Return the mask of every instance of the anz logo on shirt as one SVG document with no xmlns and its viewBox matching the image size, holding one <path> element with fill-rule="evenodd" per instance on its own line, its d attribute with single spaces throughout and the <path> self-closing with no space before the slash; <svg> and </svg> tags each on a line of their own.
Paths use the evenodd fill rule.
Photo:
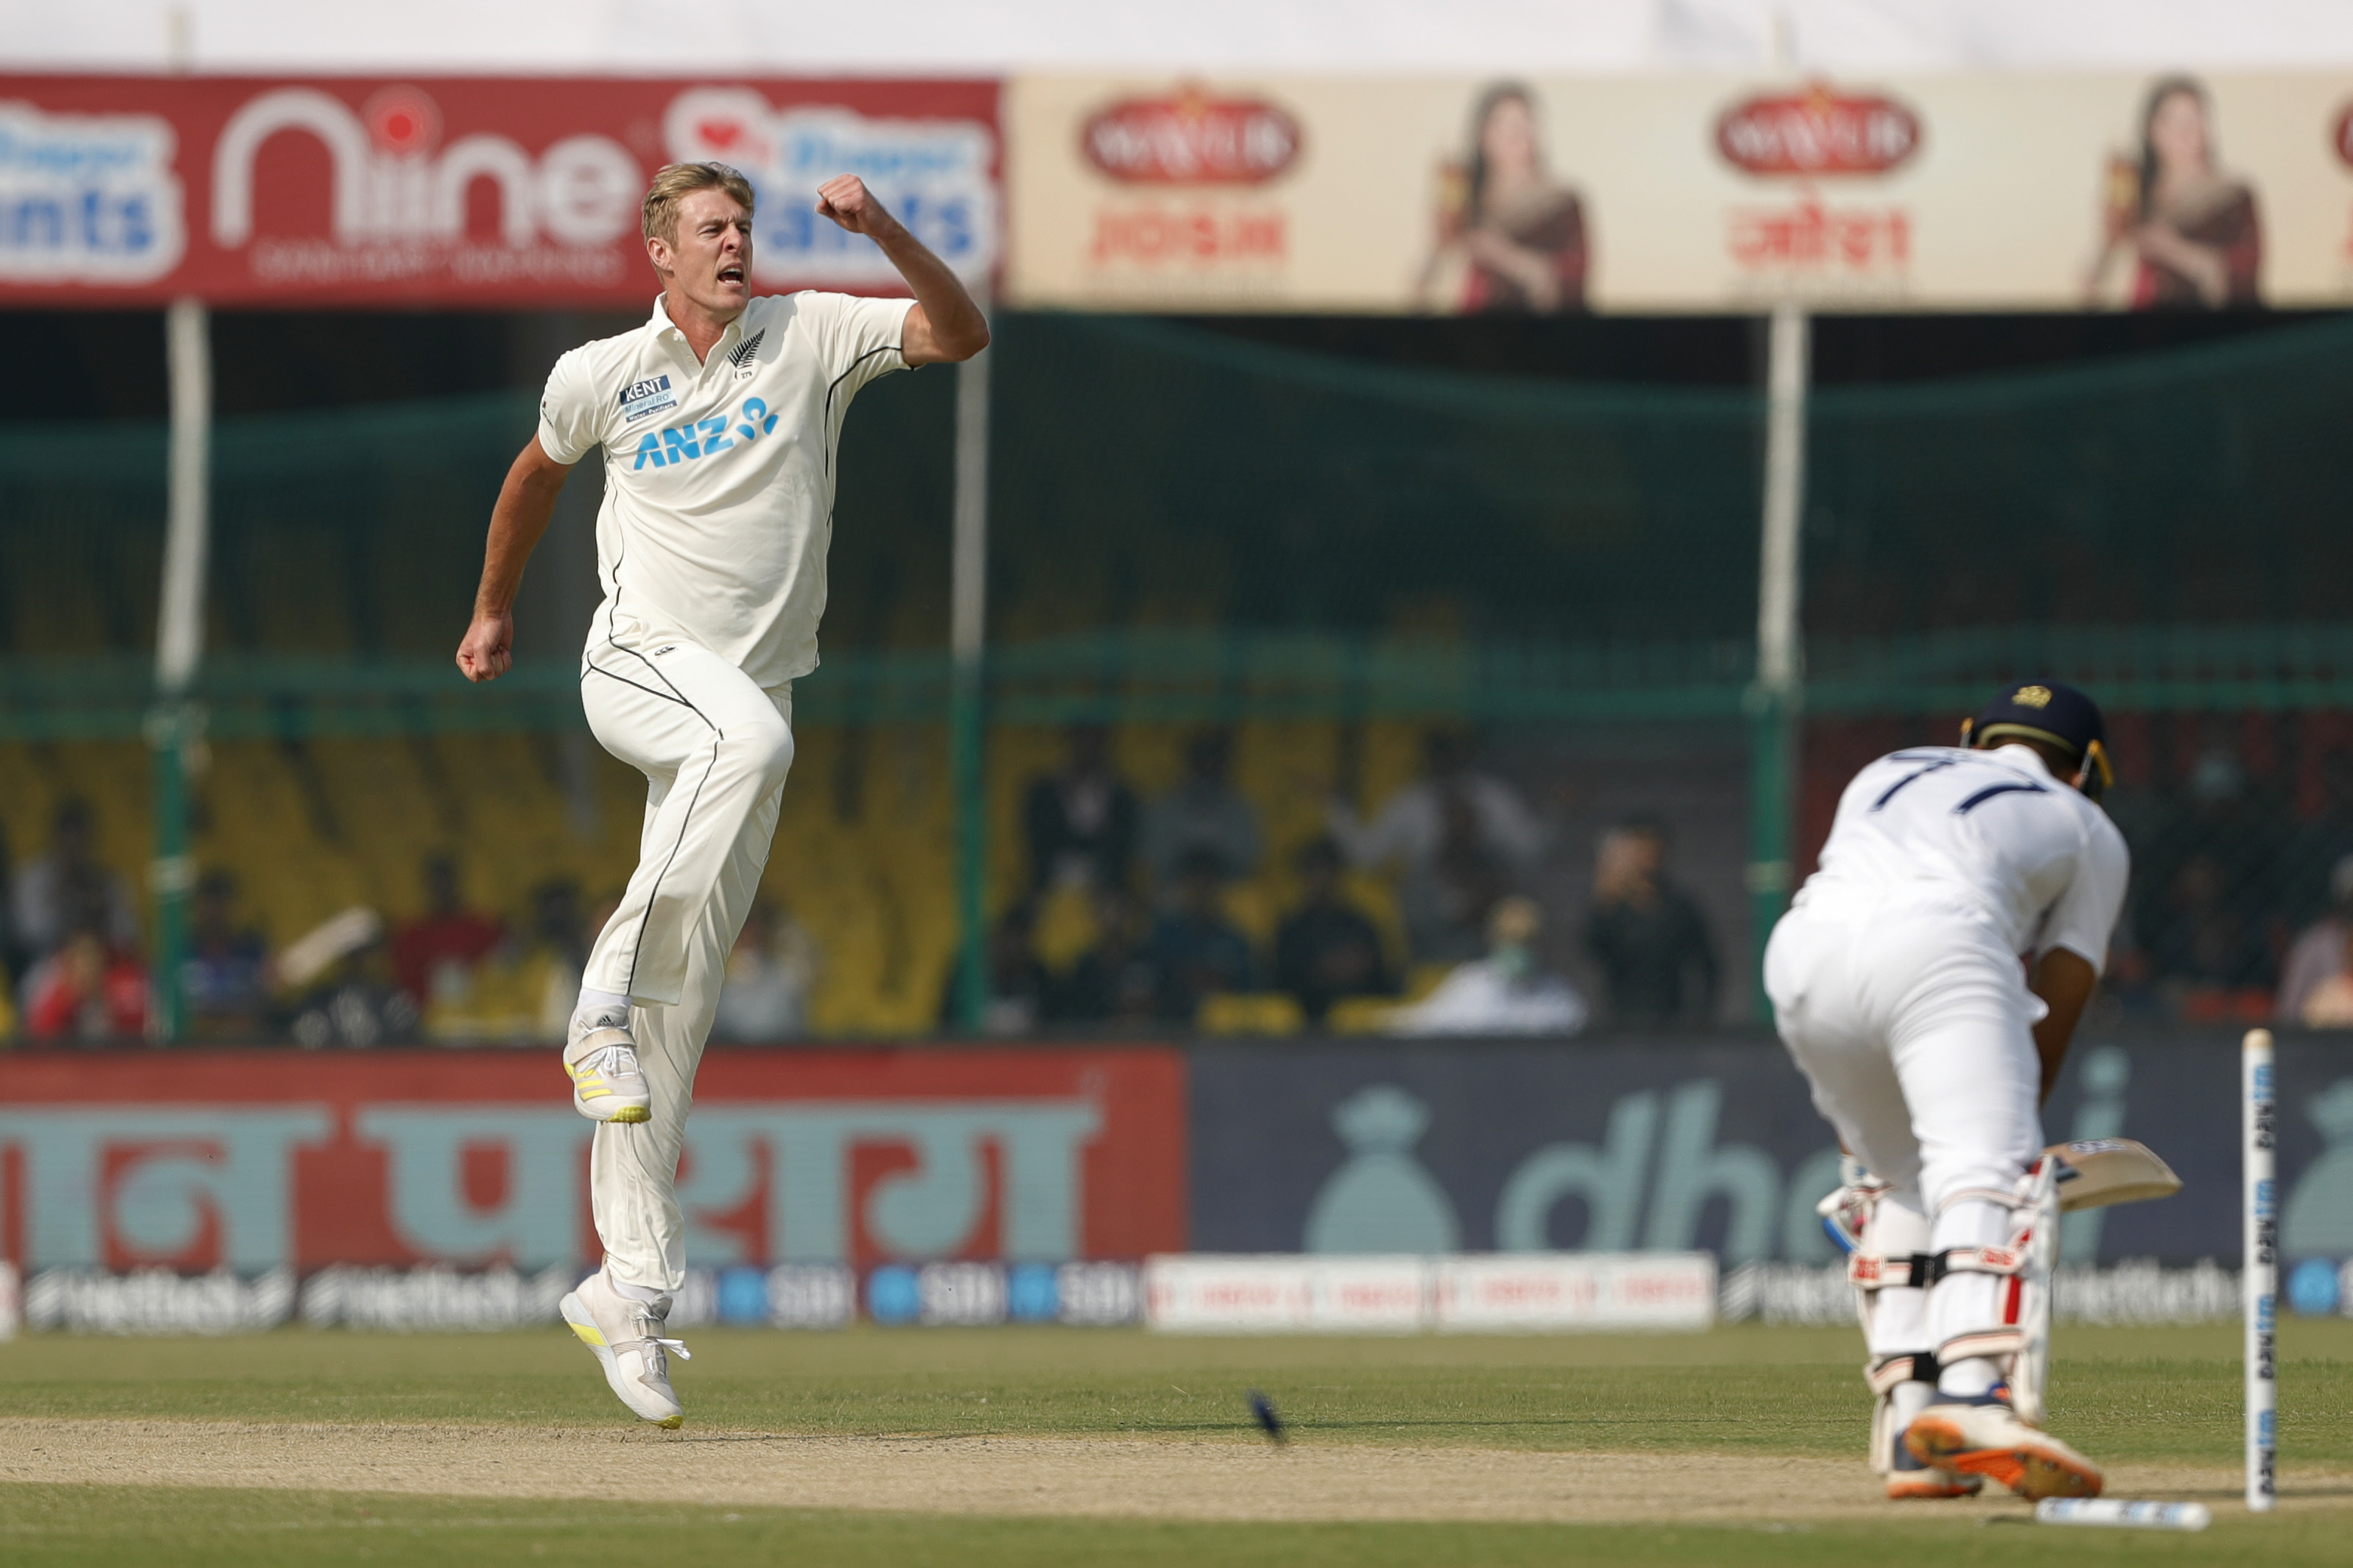
<svg viewBox="0 0 2353 1568">
<path fill-rule="evenodd" d="M 691 424 L 646 432 L 635 450 L 632 471 L 642 469 L 649 461 L 657 469 L 709 456 L 774 431 L 779 416 L 769 413 L 763 399 L 746 399 L 731 431 L 729 418 L 721 415 Z"/>
</svg>

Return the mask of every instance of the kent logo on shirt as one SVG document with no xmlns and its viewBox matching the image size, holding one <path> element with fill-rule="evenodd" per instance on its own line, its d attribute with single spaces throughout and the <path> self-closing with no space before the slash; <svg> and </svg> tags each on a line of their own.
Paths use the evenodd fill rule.
<svg viewBox="0 0 2353 1568">
<path fill-rule="evenodd" d="M 665 374 L 633 383 L 618 391 L 617 401 L 625 424 L 633 424 L 638 419 L 677 406 L 678 399 L 671 388 L 670 378 Z"/>
<path fill-rule="evenodd" d="M 729 418 L 722 415 L 692 424 L 645 432 L 634 452 L 632 471 L 642 469 L 649 462 L 658 468 L 708 457 L 774 431 L 780 416 L 769 413 L 763 399 L 746 398 L 731 430 Z"/>
</svg>

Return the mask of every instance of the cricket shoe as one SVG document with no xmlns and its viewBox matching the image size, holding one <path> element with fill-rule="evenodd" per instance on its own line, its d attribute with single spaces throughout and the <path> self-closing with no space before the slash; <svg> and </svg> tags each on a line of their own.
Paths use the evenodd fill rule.
<svg viewBox="0 0 2353 1568">
<path fill-rule="evenodd" d="M 583 1008 L 575 1013 L 563 1058 L 565 1073 L 573 1083 L 575 1110 L 591 1121 L 642 1124 L 649 1120 L 650 1091 L 639 1067 L 626 1005 L 600 1010 Z"/>
<path fill-rule="evenodd" d="M 1899 1438 L 1894 1447 L 1892 1468 L 1885 1479 L 1886 1496 L 1892 1500 L 1947 1500 L 1978 1496 L 1984 1484 L 1983 1476 L 1922 1463 Z"/>
<path fill-rule="evenodd" d="M 616 1290 L 602 1268 L 560 1301 L 560 1313 L 575 1333 L 595 1354 L 613 1392 L 634 1415 L 667 1429 L 677 1429 L 683 1422 L 682 1405 L 670 1386 L 666 1352 L 675 1351 L 681 1359 L 692 1359 L 681 1342 L 660 1336 L 672 1299 L 666 1294 L 652 1301 L 635 1300 Z"/>
<path fill-rule="evenodd" d="M 2005 1397 L 1997 1394 L 1982 1400 L 1933 1404 L 1914 1417 L 1904 1434 L 1903 1447 L 1918 1463 L 1933 1468 L 1992 1479 L 2024 1499 L 2095 1497 L 2103 1490 L 2104 1478 L 2099 1468 L 2067 1445 L 2019 1419 Z"/>
</svg>

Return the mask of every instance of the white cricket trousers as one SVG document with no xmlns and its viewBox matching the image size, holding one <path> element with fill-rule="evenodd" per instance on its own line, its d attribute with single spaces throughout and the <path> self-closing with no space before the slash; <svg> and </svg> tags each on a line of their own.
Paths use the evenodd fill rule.
<svg viewBox="0 0 2353 1568">
<path fill-rule="evenodd" d="M 684 1285 L 683 1216 L 675 1195 L 675 1178 L 696 1068 L 712 1024 L 728 958 L 765 871 L 792 756 L 790 685 L 764 689 L 731 662 L 688 640 L 652 638 L 641 647 L 596 644 L 584 655 L 583 698 L 592 731 L 609 752 L 646 774 L 648 796 L 638 863 L 617 910 L 596 939 L 584 974 L 584 987 L 631 997 L 631 1027 L 650 1098 L 650 1119 L 642 1124 L 599 1123 L 593 1136 L 590 1174 L 592 1213 L 614 1281 L 673 1292 Z"/>
<path fill-rule="evenodd" d="M 2039 1060 L 2030 1030 L 2042 1007 L 2026 987 L 2023 967 L 1984 915 L 1962 907 L 1840 908 L 1810 904 L 1785 914 L 1768 942 L 1763 972 L 1782 1039 L 1812 1086 L 1814 1105 L 1876 1177 L 1892 1184 L 1867 1249 L 1884 1256 L 2007 1243 L 2015 1222 L 2011 1206 L 1964 1194 L 2010 1191 L 2042 1149 Z M 1869 1331 L 1874 1356 L 1937 1351 L 1957 1339 L 2002 1327 L 1998 1276 L 1956 1272 L 1927 1291 L 1883 1289 Z"/>
</svg>

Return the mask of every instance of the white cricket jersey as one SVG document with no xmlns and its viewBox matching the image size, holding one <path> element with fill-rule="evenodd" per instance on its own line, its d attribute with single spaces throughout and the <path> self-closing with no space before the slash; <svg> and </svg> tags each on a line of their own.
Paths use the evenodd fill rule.
<svg viewBox="0 0 2353 1568">
<path fill-rule="evenodd" d="M 606 596 L 591 629 L 590 646 L 683 637 L 733 662 L 763 688 L 783 684 L 817 668 L 817 630 L 825 605 L 839 436 L 850 397 L 874 377 L 905 366 L 900 342 L 912 300 L 873 300 L 815 291 L 753 299 L 700 364 L 659 298 L 647 324 L 566 353 L 552 370 L 542 402 L 538 439 L 550 458 L 570 465 L 602 445 L 607 485 L 597 523 L 598 564 Z"/>
<path fill-rule="evenodd" d="M 2129 856 L 2121 834 L 2099 806 L 2052 774 L 2039 754 L 2022 744 L 1983 751 L 1924 747 L 1896 752 L 1864 767 L 1844 791 L 1818 869 L 1793 899 L 1793 906 L 1831 914 L 1885 916 L 1959 905 L 1991 918 L 2011 952 L 2035 956 L 2063 946 L 2102 969 L 2128 879 Z"/>
</svg>

